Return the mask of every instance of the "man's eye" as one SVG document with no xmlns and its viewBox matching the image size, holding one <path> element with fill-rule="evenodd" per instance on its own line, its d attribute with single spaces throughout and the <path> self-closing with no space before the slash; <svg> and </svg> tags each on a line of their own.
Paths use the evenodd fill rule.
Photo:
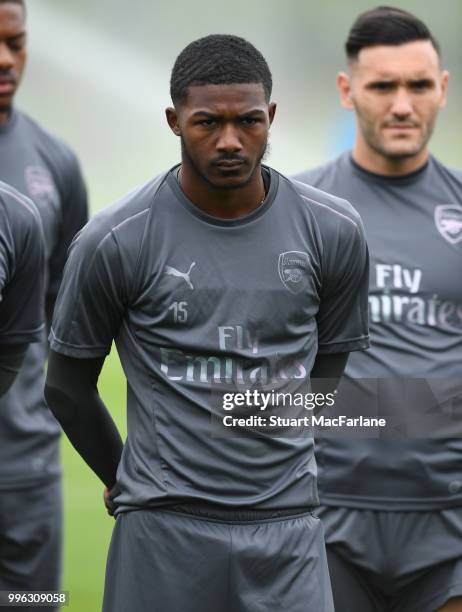
<svg viewBox="0 0 462 612">
<path fill-rule="evenodd" d="M 380 83 L 376 83 L 371 87 L 376 90 L 382 92 L 390 91 L 394 88 L 394 84 L 393 83 L 383 82 L 378 82 Z"/>
<path fill-rule="evenodd" d="M 241 123 L 245 125 L 253 125 L 257 123 L 258 123 L 258 119 L 251 117 L 246 117 L 241 119 Z"/>
<path fill-rule="evenodd" d="M 431 82 L 427 81 L 428 80 L 423 80 L 421 81 L 417 81 L 413 83 L 411 83 L 411 89 L 414 91 L 424 91 L 431 88 Z"/>
<path fill-rule="evenodd" d="M 210 127 L 216 124 L 216 121 L 212 119 L 204 119 L 200 121 L 199 120 L 199 125 Z"/>
<path fill-rule="evenodd" d="M 21 40 L 21 42 L 13 41 L 15 42 L 10 42 L 8 45 L 11 50 L 14 51 L 20 51 L 24 48 L 24 44 Z"/>
</svg>

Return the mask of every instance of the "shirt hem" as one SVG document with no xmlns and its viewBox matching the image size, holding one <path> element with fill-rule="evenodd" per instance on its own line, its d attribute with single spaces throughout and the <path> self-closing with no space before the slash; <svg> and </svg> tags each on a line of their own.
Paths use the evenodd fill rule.
<svg viewBox="0 0 462 612">
<path fill-rule="evenodd" d="M 60 340 L 51 331 L 50 336 L 50 348 L 56 352 L 67 356 L 79 358 L 85 358 L 100 357 L 108 355 L 110 352 L 110 347 L 102 347 L 78 346 L 67 343 Z"/>
<path fill-rule="evenodd" d="M 425 511 L 442 510 L 462 506 L 462 495 L 456 497 L 446 498 L 422 499 L 424 498 L 404 499 L 392 499 L 384 497 L 369 498 L 363 497 L 345 497 L 338 495 L 324 495 L 320 494 L 320 504 L 324 506 L 341 507 L 356 509 L 361 509 L 383 511 Z"/>
<path fill-rule="evenodd" d="M 369 336 L 365 336 L 355 339 L 318 345 L 318 354 L 326 354 L 348 352 L 363 350 L 369 348 L 370 344 Z"/>
</svg>

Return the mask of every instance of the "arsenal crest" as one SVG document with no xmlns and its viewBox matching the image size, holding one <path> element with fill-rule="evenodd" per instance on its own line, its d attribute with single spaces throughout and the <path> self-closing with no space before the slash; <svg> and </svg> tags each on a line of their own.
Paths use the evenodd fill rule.
<svg viewBox="0 0 462 612">
<path fill-rule="evenodd" d="M 55 187 L 51 175 L 46 169 L 39 166 L 28 166 L 25 171 L 25 179 L 29 195 L 34 202 L 40 207 L 42 205 L 46 207 L 53 203 L 55 199 Z"/>
<path fill-rule="evenodd" d="M 434 215 L 436 227 L 445 240 L 454 245 L 462 241 L 462 206 L 454 204 L 447 205 L 440 205 L 436 206 Z"/>
<path fill-rule="evenodd" d="M 310 267 L 308 254 L 304 252 L 293 251 L 284 252 L 279 255 L 278 268 L 279 275 L 282 282 L 286 289 L 292 293 L 297 294 L 306 289 L 309 283 L 309 273 Z"/>
</svg>

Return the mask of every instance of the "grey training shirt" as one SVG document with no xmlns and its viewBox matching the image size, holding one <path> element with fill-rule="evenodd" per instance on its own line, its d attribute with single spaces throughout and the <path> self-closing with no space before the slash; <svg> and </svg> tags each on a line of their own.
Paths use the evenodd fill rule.
<svg viewBox="0 0 462 612">
<path fill-rule="evenodd" d="M 41 340 L 44 323 L 43 317 L 44 279 L 44 245 L 40 218 L 33 204 L 14 189 L 0 181 L 0 352 L 2 345 L 24 344 Z"/>
<path fill-rule="evenodd" d="M 41 218 L 45 242 L 46 271 L 45 298 L 50 310 L 56 298 L 67 254 L 67 250 L 74 235 L 83 225 L 87 218 L 86 194 L 78 163 L 74 155 L 66 145 L 46 131 L 26 115 L 14 110 L 7 124 L 0 126 L 0 179 L 11 185 L 31 199 L 37 208 Z M 0 400 L 0 491 L 29 486 L 55 477 L 59 472 L 59 427 L 45 403 L 43 396 L 44 382 L 44 368 L 48 347 L 44 329 L 41 342 L 33 344 L 29 347 L 20 371 L 9 391 Z"/>
<path fill-rule="evenodd" d="M 354 378 L 395 379 L 388 383 L 381 381 L 381 410 L 386 414 L 422 410 L 422 423 L 432 395 L 429 391 L 437 389 L 442 378 L 460 395 L 462 369 L 462 173 L 447 168 L 432 157 L 421 170 L 403 177 L 385 177 L 366 172 L 356 165 L 347 152 L 331 163 L 300 175 L 297 179 L 349 200 L 360 214 L 364 224 L 371 257 L 369 306 L 370 312 L 371 347 L 369 351 L 351 355 L 345 374 Z M 330 505 L 407 510 L 430 509 L 462 504 L 462 438 L 434 438 L 428 426 L 422 439 L 323 439 L 316 448 L 320 469 L 319 482 L 321 502 Z M 461 418 L 459 401 L 459 416 L 455 415 L 454 429 L 460 437 Z M 426 378 L 428 382 L 411 380 Z"/>
<path fill-rule="evenodd" d="M 57 304 L 50 339 L 52 349 L 68 356 L 89 358 L 107 355 L 114 337 L 128 383 L 128 435 L 118 472 L 118 511 L 181 501 L 199 500 L 231 507 L 242 506 L 266 509 L 310 506 L 317 503 L 316 472 L 312 438 L 218 438 L 210 435 L 211 388 L 237 378 L 249 383 L 256 377 L 269 377 L 283 367 L 287 387 L 295 380 L 307 380 L 317 354 L 360 350 L 368 346 L 367 311 L 367 251 L 359 216 L 347 202 L 288 180 L 269 168 L 270 186 L 264 204 L 244 218 L 225 221 L 208 216 L 186 199 L 177 181 L 174 168 L 127 195 L 119 202 L 95 216 L 73 242 Z"/>
</svg>

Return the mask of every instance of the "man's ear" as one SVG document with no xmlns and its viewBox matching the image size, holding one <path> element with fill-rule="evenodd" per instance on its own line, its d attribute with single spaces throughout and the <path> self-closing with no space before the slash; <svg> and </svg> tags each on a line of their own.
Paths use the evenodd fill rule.
<svg viewBox="0 0 462 612">
<path fill-rule="evenodd" d="M 271 125 L 274 119 L 277 107 L 277 105 L 275 102 L 271 102 L 269 105 L 269 117 L 270 125 Z"/>
<path fill-rule="evenodd" d="M 177 136 L 181 136 L 181 131 L 179 123 L 178 113 L 174 107 L 168 107 L 165 111 L 167 122 L 169 126 L 173 133 Z"/>
<path fill-rule="evenodd" d="M 339 92 L 340 100 L 343 107 L 350 110 L 354 108 L 351 91 L 351 77 L 347 73 L 343 72 L 339 72 L 337 76 L 336 81 L 337 88 Z"/>
<path fill-rule="evenodd" d="M 442 72 L 441 77 L 441 89 L 440 108 L 444 108 L 446 105 L 446 101 L 447 91 L 449 79 L 449 72 L 446 70 Z"/>
</svg>

